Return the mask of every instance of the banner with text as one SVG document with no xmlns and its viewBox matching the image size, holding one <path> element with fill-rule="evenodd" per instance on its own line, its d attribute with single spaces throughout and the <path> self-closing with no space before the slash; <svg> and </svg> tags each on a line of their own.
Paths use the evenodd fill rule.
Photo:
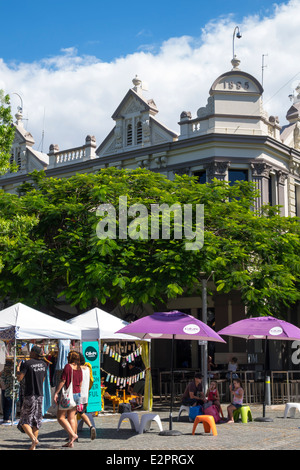
<svg viewBox="0 0 300 470">
<path fill-rule="evenodd" d="M 100 365 L 99 344 L 97 340 L 92 342 L 83 342 L 82 345 L 83 355 L 86 362 L 89 362 L 92 368 L 93 376 L 94 380 L 92 388 L 90 390 L 88 403 L 87 412 L 101 411 L 102 407 L 101 396 L 101 378 Z"/>
</svg>

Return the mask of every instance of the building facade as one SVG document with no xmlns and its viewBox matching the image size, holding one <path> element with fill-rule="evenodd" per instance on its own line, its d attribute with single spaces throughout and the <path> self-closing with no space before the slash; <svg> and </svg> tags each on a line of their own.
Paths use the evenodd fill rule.
<svg viewBox="0 0 300 470">
<path fill-rule="evenodd" d="M 34 150 L 34 140 L 31 134 L 24 129 L 21 112 L 17 114 L 15 123 L 16 133 L 11 156 L 18 166 L 17 173 L 8 173 L 0 178 L 0 186 L 4 191 L 14 193 L 19 184 L 29 179 L 28 173 L 34 170 L 44 170 L 48 177 L 68 177 L 74 174 L 94 172 L 111 166 L 125 169 L 144 168 L 161 173 L 172 179 L 175 174 L 197 175 L 200 183 L 208 182 L 214 178 L 227 181 L 246 180 L 255 182 L 260 190 L 260 197 L 257 201 L 257 209 L 263 204 L 280 205 L 282 216 L 300 216 L 300 84 L 296 90 L 286 116 L 287 124 L 281 127 L 276 116 L 268 116 L 263 106 L 263 88 L 256 78 L 240 69 L 240 62 L 235 56 L 231 63 L 231 70 L 220 75 L 211 86 L 206 104 L 199 108 L 195 117 L 188 111 L 182 111 L 179 118 L 180 133 L 175 133 L 157 119 L 158 109 L 153 99 L 147 100 L 143 95 L 142 81 L 134 77 L 133 84 L 112 115 L 112 129 L 98 147 L 94 136 L 87 136 L 82 147 L 60 150 L 57 144 L 51 145 L 48 154 Z M 208 299 L 208 313 L 215 322 L 217 330 L 228 324 L 241 318 L 246 313 L 237 293 L 231 296 L 218 296 Z M 201 298 L 183 298 L 172 301 L 167 307 L 181 309 L 201 318 Z M 192 345 L 189 354 L 189 367 L 198 367 L 198 346 Z M 239 347 L 237 341 L 229 344 L 229 350 L 233 351 Z M 300 312 L 296 312 L 298 324 Z"/>
</svg>

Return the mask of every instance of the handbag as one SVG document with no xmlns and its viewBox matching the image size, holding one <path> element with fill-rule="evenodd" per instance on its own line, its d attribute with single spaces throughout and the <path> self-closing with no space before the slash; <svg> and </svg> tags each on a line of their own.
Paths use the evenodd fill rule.
<svg viewBox="0 0 300 470">
<path fill-rule="evenodd" d="M 72 369 L 72 378 L 68 388 L 64 385 L 61 391 L 61 395 L 59 405 L 59 409 L 67 410 L 75 407 L 77 405 L 76 404 L 73 397 L 73 367 Z"/>
<path fill-rule="evenodd" d="M 203 407 L 201 405 L 197 405 L 195 406 L 190 406 L 189 413 L 189 421 L 193 423 L 196 417 L 196 416 L 204 414 L 203 413 Z"/>
</svg>

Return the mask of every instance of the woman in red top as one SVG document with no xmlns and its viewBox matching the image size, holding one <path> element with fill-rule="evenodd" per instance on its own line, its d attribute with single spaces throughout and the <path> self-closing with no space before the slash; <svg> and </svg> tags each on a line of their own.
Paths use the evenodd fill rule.
<svg viewBox="0 0 300 470">
<path fill-rule="evenodd" d="M 65 367 L 62 374 L 60 383 L 57 388 L 55 393 L 54 398 L 55 403 L 59 403 L 58 395 L 64 385 L 65 385 L 67 389 L 71 381 L 73 382 L 73 397 L 76 404 L 80 404 L 80 395 L 82 380 L 82 371 L 80 365 L 80 355 L 75 351 L 71 351 L 68 356 L 68 363 Z M 76 406 L 68 410 L 64 410 L 58 409 L 57 414 L 57 418 L 59 423 L 67 432 L 69 436 L 69 440 L 67 444 L 64 445 L 64 447 L 74 447 L 74 442 L 78 437 L 76 433 Z"/>
</svg>

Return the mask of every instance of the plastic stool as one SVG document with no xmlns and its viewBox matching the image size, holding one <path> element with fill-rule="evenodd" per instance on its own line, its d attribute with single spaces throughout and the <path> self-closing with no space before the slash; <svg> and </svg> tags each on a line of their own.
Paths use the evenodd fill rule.
<svg viewBox="0 0 300 470">
<path fill-rule="evenodd" d="M 203 425 L 205 433 L 209 433 L 211 431 L 214 436 L 217 436 L 217 431 L 215 421 L 213 416 L 207 415 L 198 415 L 200 416 L 196 416 L 193 427 L 192 433 L 194 436 L 197 425 L 201 422 L 203 423 Z"/>
<path fill-rule="evenodd" d="M 91 413 L 86 413 L 86 414 L 90 421 L 92 425 L 92 426 L 96 428 L 93 416 Z M 78 423 L 78 431 L 81 431 L 83 427 L 84 423 L 85 424 L 82 418 L 81 418 Z"/>
<path fill-rule="evenodd" d="M 179 413 L 177 419 L 178 422 L 180 417 L 180 416 L 183 411 L 187 411 L 188 415 L 189 414 L 190 406 L 185 405 L 181 405 L 180 410 L 179 408 Z"/>
<path fill-rule="evenodd" d="M 122 413 L 118 424 L 117 431 L 119 431 L 120 427 L 121 424 L 123 420 L 128 419 L 130 420 L 131 428 L 133 430 L 137 432 L 139 431 L 139 420 L 138 413 L 134 412 L 128 412 L 126 413 Z"/>
<path fill-rule="evenodd" d="M 295 416 L 296 409 L 298 409 L 300 412 L 300 404 L 298 403 L 287 403 L 285 407 L 284 416 L 284 418 L 287 418 L 288 413 L 290 410 L 290 417 L 294 418 Z"/>
<path fill-rule="evenodd" d="M 139 429 L 139 434 L 143 433 L 145 431 L 149 431 L 151 424 L 152 421 L 156 421 L 158 425 L 160 431 L 164 431 L 163 430 L 161 422 L 159 415 L 152 413 L 149 413 L 142 415 L 140 424 Z"/>
<path fill-rule="evenodd" d="M 239 415 L 241 415 L 242 423 L 247 423 L 248 421 L 252 421 L 252 414 L 249 406 L 242 406 L 234 411 L 233 414 L 234 421 L 237 422 L 239 417 Z"/>
</svg>

